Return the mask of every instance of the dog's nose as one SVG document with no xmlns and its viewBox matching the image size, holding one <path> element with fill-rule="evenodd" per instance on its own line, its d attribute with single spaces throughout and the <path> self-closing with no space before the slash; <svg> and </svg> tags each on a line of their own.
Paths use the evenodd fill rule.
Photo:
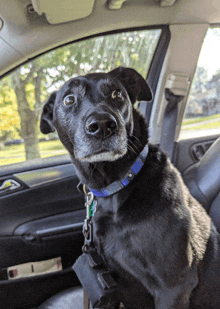
<svg viewBox="0 0 220 309">
<path fill-rule="evenodd" d="M 108 113 L 104 113 L 100 114 L 94 114 L 89 116 L 86 121 L 85 128 L 87 134 L 98 138 L 102 138 L 103 140 L 109 137 L 115 133 L 116 132 L 118 127 L 117 122 L 114 116 Z"/>
</svg>

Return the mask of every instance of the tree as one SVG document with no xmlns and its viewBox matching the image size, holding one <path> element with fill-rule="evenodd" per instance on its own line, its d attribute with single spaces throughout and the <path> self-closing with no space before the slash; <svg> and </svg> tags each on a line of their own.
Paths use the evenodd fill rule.
<svg viewBox="0 0 220 309">
<path fill-rule="evenodd" d="M 15 106 L 14 102 L 15 100 L 15 96 L 13 91 L 11 88 L 10 79 L 11 78 L 7 77 L 0 81 L 0 142 L 4 142 L 6 140 L 10 137 L 13 138 L 18 138 L 20 134 L 20 122 L 19 117 L 16 106 Z"/>
<path fill-rule="evenodd" d="M 196 70 L 192 85 L 191 90 L 191 94 L 193 95 L 197 95 L 195 94 L 203 92 L 207 90 L 208 74 L 207 69 L 203 68 L 205 67 L 200 67 L 198 66 Z"/>
</svg>

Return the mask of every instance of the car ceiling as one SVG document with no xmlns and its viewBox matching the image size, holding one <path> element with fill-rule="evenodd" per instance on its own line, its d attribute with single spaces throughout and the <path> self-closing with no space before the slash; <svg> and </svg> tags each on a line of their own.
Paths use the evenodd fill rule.
<svg viewBox="0 0 220 309">
<path fill-rule="evenodd" d="M 220 0 L 176 0 L 172 6 L 160 6 L 160 0 L 128 0 L 122 5 L 121 9 L 115 10 L 109 9 L 106 4 L 106 0 L 95 0 L 91 14 L 87 17 L 64 23 L 54 24 L 49 23 L 44 14 L 40 16 L 37 13 L 28 11 L 28 6 L 32 5 L 31 0 L 0 0 L 0 17 L 3 21 L 3 25 L 0 31 L 0 75 L 1 75 L 23 62 L 37 55 L 62 44 L 99 33 L 134 27 L 152 26 L 166 24 L 196 24 L 219 23 L 220 19 Z M 59 0 L 63 3 L 74 6 L 75 1 L 65 1 Z M 52 0 L 47 0 L 53 6 L 55 2 Z M 33 2 L 40 2 L 40 0 L 33 0 Z"/>
</svg>

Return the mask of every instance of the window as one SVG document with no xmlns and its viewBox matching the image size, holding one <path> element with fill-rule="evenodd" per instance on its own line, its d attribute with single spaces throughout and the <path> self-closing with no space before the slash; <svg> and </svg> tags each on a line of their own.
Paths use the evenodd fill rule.
<svg viewBox="0 0 220 309">
<path fill-rule="evenodd" d="M 0 165 L 5 165 L 30 160 L 63 154 L 67 153 L 59 141 L 56 133 L 45 136 L 39 132 L 39 120 L 42 108 L 46 99 L 52 91 L 59 89 L 60 86 L 71 77 L 97 71 L 108 71 L 118 66 L 134 67 L 141 75 L 146 76 L 149 68 L 161 33 L 161 29 L 152 29 L 150 30 L 136 31 L 114 34 L 92 38 L 79 42 L 70 44 L 52 51 L 38 58 L 23 65 L 7 76 L 0 81 Z"/>
<path fill-rule="evenodd" d="M 207 32 L 202 48 L 199 59 L 196 72 L 192 84 L 181 129 L 180 138 L 194 137 L 218 134 L 220 134 L 220 56 L 219 58 L 220 50 L 220 28 L 210 28 Z"/>
</svg>

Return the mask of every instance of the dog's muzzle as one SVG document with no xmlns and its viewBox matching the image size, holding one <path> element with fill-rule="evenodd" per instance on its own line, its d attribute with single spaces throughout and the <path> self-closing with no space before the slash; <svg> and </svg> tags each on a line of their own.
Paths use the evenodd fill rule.
<svg viewBox="0 0 220 309">
<path fill-rule="evenodd" d="M 118 124 L 116 118 L 111 114 L 107 112 L 101 112 L 93 111 L 87 118 L 85 122 L 85 131 L 88 136 L 95 137 L 104 140 L 116 133 L 118 130 Z"/>
<path fill-rule="evenodd" d="M 78 127 L 74 137 L 74 155 L 76 159 L 86 162 L 91 162 L 114 161 L 118 159 L 124 155 L 127 151 L 127 136 L 125 124 L 120 114 L 118 115 L 116 114 L 106 106 L 101 105 L 90 110 L 88 109 L 86 115 L 81 119 L 84 119 Z"/>
</svg>

